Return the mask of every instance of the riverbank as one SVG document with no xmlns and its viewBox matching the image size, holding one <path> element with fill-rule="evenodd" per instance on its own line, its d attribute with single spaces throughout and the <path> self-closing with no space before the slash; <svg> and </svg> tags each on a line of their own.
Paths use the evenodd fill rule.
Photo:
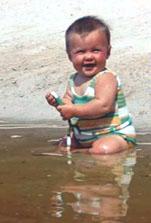
<svg viewBox="0 0 151 223">
<path fill-rule="evenodd" d="M 125 0 L 121 2 L 118 0 L 115 5 L 113 0 L 107 1 L 102 3 L 98 0 L 92 1 L 88 0 L 86 6 L 84 1 L 79 1 L 73 2 L 66 0 L 63 3 L 61 0 L 55 1 L 44 0 L 42 5 L 40 0 L 34 0 L 30 1 L 24 0 L 21 2 L 14 0 L 10 2 L 2 0 L 1 5 L 0 26 L 2 33 L 0 37 L 0 123 L 6 122 L 10 123 L 15 122 L 29 123 L 33 122 L 38 123 L 42 123 L 61 122 L 60 125 L 64 125 L 56 111 L 48 105 L 45 99 L 45 95 L 48 90 L 55 90 L 59 95 L 63 95 L 68 76 L 73 72 L 73 68 L 67 58 L 64 45 L 64 31 L 71 22 L 78 17 L 90 14 L 94 14 L 104 18 L 111 25 L 112 39 L 112 51 L 111 56 L 108 62 L 108 67 L 117 72 L 123 83 L 129 109 L 133 117 L 134 123 L 137 129 L 147 131 L 151 130 L 151 115 L 150 111 L 151 105 L 151 94 L 150 61 L 151 55 L 149 47 L 151 34 L 149 21 L 151 21 L 151 12 L 150 1 L 146 0 L 142 4 L 140 0 L 129 1 Z"/>
</svg>

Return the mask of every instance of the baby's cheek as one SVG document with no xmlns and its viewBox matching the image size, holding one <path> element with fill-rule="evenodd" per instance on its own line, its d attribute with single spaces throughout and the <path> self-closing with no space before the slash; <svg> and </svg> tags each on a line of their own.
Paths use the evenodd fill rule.
<svg viewBox="0 0 151 223">
<path fill-rule="evenodd" d="M 107 55 L 107 53 L 103 52 L 99 54 L 100 59 L 106 59 Z"/>
</svg>

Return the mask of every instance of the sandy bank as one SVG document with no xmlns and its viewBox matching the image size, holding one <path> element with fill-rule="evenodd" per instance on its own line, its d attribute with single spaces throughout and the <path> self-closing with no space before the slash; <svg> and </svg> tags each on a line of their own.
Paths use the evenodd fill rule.
<svg viewBox="0 0 151 223">
<path fill-rule="evenodd" d="M 95 0 L 81 1 L 60 0 L 56 1 L 24 0 L 21 2 L 18 0 L 14 0 L 10 2 L 2 0 L 0 4 L 0 8 L 1 12 L 0 17 L 1 21 L 0 52 L 0 120 L 18 120 L 23 122 L 55 120 L 59 120 L 60 118 L 54 109 L 50 108 L 47 104 L 44 97 L 46 92 L 50 89 L 58 92 L 58 94 L 62 95 L 68 75 L 74 70 L 67 59 L 64 48 L 64 32 L 67 26 L 76 18 L 87 14 L 94 14 L 104 18 L 110 25 L 112 29 L 112 54 L 108 63 L 109 67 L 117 72 L 122 80 L 127 98 L 129 109 L 133 116 L 135 125 L 139 129 L 151 129 L 151 115 L 150 111 L 151 105 L 151 99 L 150 52 L 150 41 L 151 33 L 150 29 L 151 13 L 151 4 L 149 0 L 141 1 L 137 0 L 131 1 L 127 0 L 121 1 L 116 1 L 112 0 L 104 1 Z"/>
</svg>

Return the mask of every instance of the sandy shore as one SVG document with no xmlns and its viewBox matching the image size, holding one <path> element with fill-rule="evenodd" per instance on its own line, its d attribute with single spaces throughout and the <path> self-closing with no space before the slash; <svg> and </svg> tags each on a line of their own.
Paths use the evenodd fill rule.
<svg viewBox="0 0 151 223">
<path fill-rule="evenodd" d="M 151 130 L 151 115 L 150 111 L 151 105 L 151 90 L 150 61 L 151 55 L 149 46 L 151 34 L 150 28 L 151 14 L 151 2 L 148 0 L 143 1 L 138 0 L 130 1 L 116 1 L 111 0 L 104 2 L 97 0 L 92 1 L 88 0 L 86 5 L 84 0 L 75 2 L 67 0 L 50 1 L 46 0 L 42 2 L 40 0 L 22 1 L 14 0 L 10 2 L 2 0 L 0 4 L 0 8 L 1 12 L 0 16 L 1 22 L 0 27 L 2 32 L 0 38 L 0 122 L 6 121 L 27 122 L 49 122 L 49 120 L 60 120 L 59 116 L 54 109 L 49 107 L 45 100 L 44 96 L 48 90 L 55 90 L 62 96 L 67 81 L 67 77 L 74 71 L 66 56 L 64 46 L 64 32 L 67 27 L 72 21 L 80 16 L 90 14 L 94 14 L 104 18 L 110 24 L 112 33 L 112 53 L 107 65 L 118 73 L 124 85 L 125 92 L 130 112 L 132 113 L 136 129 Z"/>
</svg>

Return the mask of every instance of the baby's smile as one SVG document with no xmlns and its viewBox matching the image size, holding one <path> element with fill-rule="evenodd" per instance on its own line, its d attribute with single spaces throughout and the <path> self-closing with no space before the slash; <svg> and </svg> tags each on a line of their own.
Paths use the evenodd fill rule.
<svg viewBox="0 0 151 223">
<path fill-rule="evenodd" d="M 84 62 L 83 67 L 88 68 L 93 68 L 97 65 L 94 63 L 85 63 Z"/>
</svg>

